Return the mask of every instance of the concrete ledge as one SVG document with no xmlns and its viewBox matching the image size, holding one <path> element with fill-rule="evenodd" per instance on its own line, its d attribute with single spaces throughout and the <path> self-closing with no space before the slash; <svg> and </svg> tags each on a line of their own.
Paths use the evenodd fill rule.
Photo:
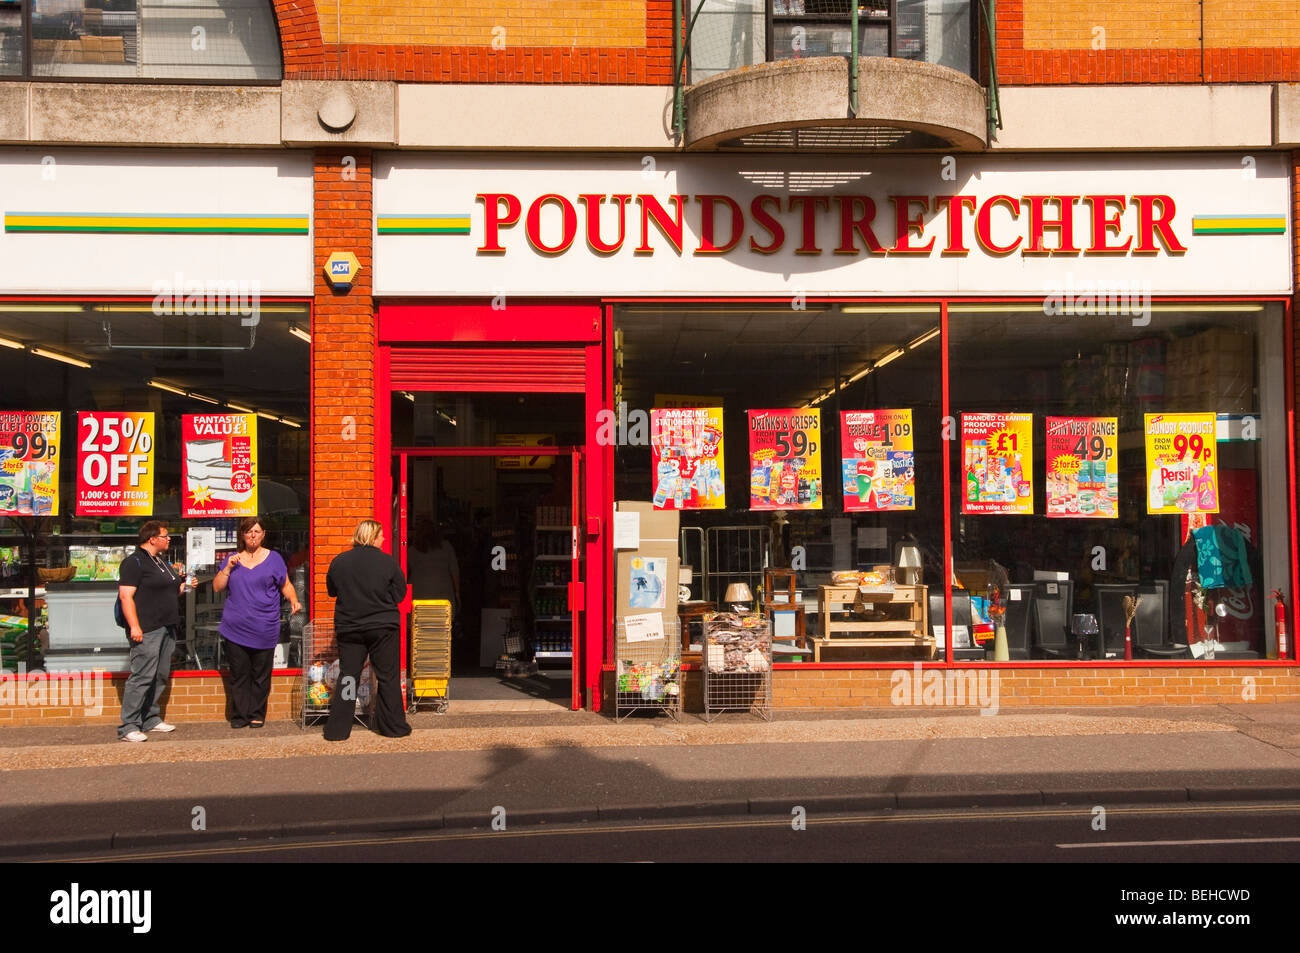
<svg viewBox="0 0 1300 953">
<path fill-rule="evenodd" d="M 0 142 L 9 143 L 26 143 L 29 137 L 29 84 L 19 83 L 0 83 Z"/>
<path fill-rule="evenodd" d="M 234 87 L 34 83 L 30 85 L 30 117 L 29 142 L 90 145 L 280 147 L 280 89 L 272 87 Z"/>
<path fill-rule="evenodd" d="M 397 136 L 399 148 L 458 149 L 662 151 L 676 148 L 670 133 L 673 88 L 667 86 L 542 86 L 482 84 L 405 84 L 397 86 Z"/>
<path fill-rule="evenodd" d="M 1300 84 L 1294 83 L 1276 85 L 1274 99 L 1274 141 L 1276 145 L 1294 148 L 1300 147 Z"/>
<path fill-rule="evenodd" d="M 953 69 L 922 62 L 882 57 L 864 57 L 859 62 L 857 117 L 848 115 L 849 62 L 840 56 L 776 61 L 738 69 L 705 80 L 686 91 L 687 136 L 685 145 L 688 150 L 711 150 L 731 140 L 758 133 L 816 127 L 839 126 L 861 129 L 879 127 L 919 132 L 935 136 L 959 150 L 982 150 L 985 146 L 986 111 L 984 90 L 971 78 Z"/>
<path fill-rule="evenodd" d="M 996 133 L 993 150 L 1097 150 L 1162 151 L 1166 150 L 1268 148 L 1274 146 L 1274 87 L 1269 85 L 1185 85 L 1127 86 L 1004 87 L 999 91 L 1004 128 Z"/>
<path fill-rule="evenodd" d="M 286 145 L 297 146 L 343 143 L 370 146 L 392 146 L 396 144 L 397 108 L 396 82 L 291 81 L 285 80 L 281 88 L 280 113 L 280 137 Z"/>
</svg>

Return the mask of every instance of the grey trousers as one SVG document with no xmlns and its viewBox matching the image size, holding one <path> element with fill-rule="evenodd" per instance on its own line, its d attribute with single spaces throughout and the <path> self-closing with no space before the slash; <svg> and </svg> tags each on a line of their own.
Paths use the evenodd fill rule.
<svg viewBox="0 0 1300 953">
<path fill-rule="evenodd" d="M 160 700 L 166 689 L 170 674 L 171 662 L 176 640 L 174 627 L 163 627 L 144 632 L 142 642 L 132 643 L 129 657 L 131 674 L 125 683 L 121 720 L 117 733 L 120 739 L 132 730 L 149 731 L 161 721 Z"/>
</svg>

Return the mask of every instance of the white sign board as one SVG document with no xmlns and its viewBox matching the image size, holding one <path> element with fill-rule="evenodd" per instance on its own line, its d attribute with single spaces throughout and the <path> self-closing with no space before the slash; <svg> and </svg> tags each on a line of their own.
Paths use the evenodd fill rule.
<svg viewBox="0 0 1300 953">
<path fill-rule="evenodd" d="M 627 615 L 623 617 L 626 641 L 632 643 L 661 640 L 665 638 L 662 615 L 658 613 L 646 613 L 648 614 Z"/>
<path fill-rule="evenodd" d="M 1113 293 L 1288 293 L 1291 287 L 1290 188 L 1284 154 L 1257 154 L 1248 169 L 1239 155 L 959 156 L 954 181 L 940 176 L 939 157 L 656 156 L 652 171 L 634 156 L 474 156 L 385 153 L 375 161 L 375 295 L 493 297 L 506 279 L 512 296 L 707 295 L 894 295 L 1087 293 L 1087 282 L 1104 282 Z"/>
</svg>

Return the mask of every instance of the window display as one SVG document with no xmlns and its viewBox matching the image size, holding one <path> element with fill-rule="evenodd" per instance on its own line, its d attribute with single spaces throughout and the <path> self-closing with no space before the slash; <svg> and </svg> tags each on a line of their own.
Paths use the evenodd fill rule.
<svg viewBox="0 0 1300 953">
<path fill-rule="evenodd" d="M 146 519 L 166 519 L 172 532 L 167 562 L 184 566 L 198 585 L 183 596 L 175 668 L 212 670 L 223 663 L 218 627 L 224 595 L 212 592 L 211 579 L 234 548 L 238 512 L 258 513 L 265 522 L 269 546 L 280 551 L 305 603 L 309 509 L 308 467 L 309 345 L 292 330 L 307 336 L 309 305 L 262 302 L 258 325 L 247 327 L 238 314 L 159 315 L 151 302 L 112 301 L 4 302 L 0 306 L 0 376 L 26 382 L 22 393 L 12 392 L 0 410 L 0 500 L 12 504 L 0 509 L 0 613 L 13 621 L 2 661 L 5 670 L 42 667 L 48 671 L 125 670 L 128 645 L 113 616 L 119 565 L 135 549 L 138 529 Z M 234 421 L 248 443 L 241 453 L 227 454 L 223 427 Z M 290 664 L 290 633 L 301 627 L 284 618 L 277 665 Z M 195 513 L 191 499 L 198 482 L 219 505 Z M 207 468 L 200 481 L 193 469 L 204 440 L 222 452 L 200 462 Z M 210 529 L 209 543 L 190 546 L 190 529 Z"/>
<path fill-rule="evenodd" d="M 689 394 L 721 405 L 723 424 L 750 430 L 750 455 L 743 465 L 720 468 L 732 491 L 725 509 L 682 513 L 679 556 L 687 574 L 678 614 L 716 611 L 743 585 L 762 609 L 777 597 L 762 590 L 768 570 L 791 570 L 816 661 L 899 662 L 921 652 L 963 661 L 1034 659 L 1065 662 L 1135 659 L 1246 660 L 1277 656 L 1275 628 L 1265 624 L 1266 593 L 1284 588 L 1290 572 L 1282 309 L 1278 303 L 1160 303 L 1148 321 L 1113 315 L 1045 319 L 1041 304 L 953 304 L 945 336 L 927 305 L 827 304 L 802 313 L 742 305 L 710 310 L 627 305 L 616 310 L 615 394 L 631 411 L 658 394 Z M 615 452 L 616 495 L 646 501 L 663 486 L 659 466 L 634 440 L 620 440 Z M 858 598 L 835 589 L 837 575 L 880 573 L 890 598 Z M 944 494 L 951 500 L 951 568 L 944 568 Z M 893 578 L 906 550 L 907 587 L 901 602 Z M 820 453 L 840 462 L 835 480 L 822 480 Z M 948 638 L 944 609 L 945 587 L 952 586 L 953 636 Z M 948 350 L 947 401 L 942 392 L 940 355 Z M 833 412 L 840 426 L 821 428 L 821 410 Z M 949 433 L 949 473 L 942 473 L 945 433 Z"/>
</svg>

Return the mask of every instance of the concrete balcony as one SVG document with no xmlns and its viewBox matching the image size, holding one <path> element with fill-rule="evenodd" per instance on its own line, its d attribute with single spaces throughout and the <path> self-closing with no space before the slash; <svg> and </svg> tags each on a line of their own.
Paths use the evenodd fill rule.
<svg viewBox="0 0 1300 953">
<path fill-rule="evenodd" d="M 686 133 L 684 147 L 689 151 L 808 151 L 937 150 L 971 152 L 988 148 L 985 90 L 967 75 L 946 67 L 918 61 L 881 57 L 859 58 L 857 116 L 849 115 L 849 60 L 839 56 L 781 60 L 737 69 L 706 79 L 685 91 Z"/>
</svg>

